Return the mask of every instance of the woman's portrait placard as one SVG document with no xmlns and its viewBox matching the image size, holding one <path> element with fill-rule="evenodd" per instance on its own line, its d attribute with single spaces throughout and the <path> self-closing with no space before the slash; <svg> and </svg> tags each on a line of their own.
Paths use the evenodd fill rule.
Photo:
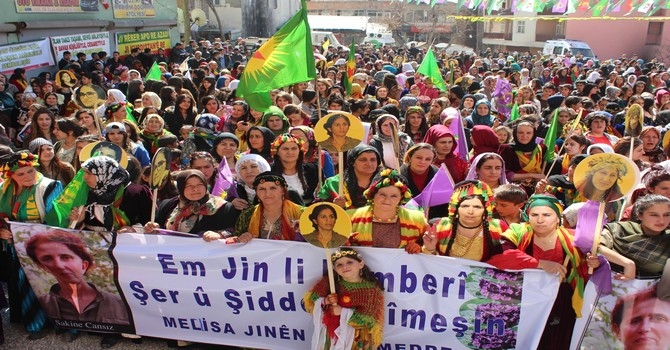
<svg viewBox="0 0 670 350">
<path fill-rule="evenodd" d="M 300 218 L 300 231 L 306 241 L 315 246 L 321 248 L 336 248 L 345 244 L 350 236 L 352 227 L 350 218 L 343 208 L 332 203 L 324 202 L 320 202 L 312 205 L 305 209 Z"/>
<path fill-rule="evenodd" d="M 666 132 L 663 138 L 662 143 L 662 148 L 665 150 L 668 146 L 670 143 L 670 133 Z"/>
<path fill-rule="evenodd" d="M 164 147 L 160 147 L 156 152 L 154 156 L 152 161 L 151 176 L 151 188 L 154 189 L 158 188 L 169 178 L 170 174 L 171 152 L 170 148 Z"/>
<path fill-rule="evenodd" d="M 67 70 L 61 70 L 56 73 L 55 79 L 55 83 L 63 88 L 71 88 L 76 85 L 77 81 L 77 79 L 74 73 Z"/>
<path fill-rule="evenodd" d="M 638 168 L 630 159 L 618 154 L 604 153 L 589 156 L 585 159 L 576 167 L 574 175 L 574 182 L 577 189 L 581 195 L 590 200 L 598 202 L 608 202 L 615 201 L 624 197 L 632 192 L 640 181 L 640 173 Z"/>
<path fill-rule="evenodd" d="M 112 234 L 108 232 L 72 231 L 40 225 L 13 223 L 16 250 L 29 281 L 47 317 L 51 318 L 55 324 L 64 328 L 70 328 L 118 333 L 123 332 L 133 332 L 127 306 L 121 297 L 114 281 L 114 265 L 109 256 L 108 251 L 112 241 Z"/>
<path fill-rule="evenodd" d="M 638 137 L 641 133 L 644 122 L 644 113 L 643 108 L 639 105 L 633 103 L 628 109 L 625 115 L 625 136 Z"/>
<path fill-rule="evenodd" d="M 128 163 L 128 156 L 126 152 L 117 145 L 111 142 L 105 141 L 97 141 L 99 142 L 94 142 L 87 145 L 81 150 L 79 157 L 81 163 L 83 163 L 89 159 L 93 156 L 102 155 L 107 156 L 117 161 L 121 167 L 126 168 Z"/>
<path fill-rule="evenodd" d="M 363 139 L 365 132 L 361 121 L 354 115 L 344 112 L 335 112 L 323 116 L 317 123 L 315 127 L 315 138 L 318 144 L 324 149 L 330 152 L 345 152 L 360 144 Z"/>
<path fill-rule="evenodd" d="M 83 85 L 76 90 L 75 96 L 75 100 L 78 106 L 89 109 L 95 109 L 104 104 L 107 98 L 106 94 L 103 88 L 97 85 L 91 84 L 89 85 Z"/>
</svg>

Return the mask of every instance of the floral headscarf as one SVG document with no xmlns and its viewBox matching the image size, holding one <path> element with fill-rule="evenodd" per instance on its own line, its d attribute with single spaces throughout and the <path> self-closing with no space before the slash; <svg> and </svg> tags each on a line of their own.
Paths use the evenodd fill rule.
<svg viewBox="0 0 670 350">
<path fill-rule="evenodd" d="M 292 142 L 296 143 L 304 155 L 306 150 L 305 141 L 290 134 L 286 133 L 277 136 L 271 145 L 271 155 L 274 157 L 277 153 L 282 144 Z"/>
<path fill-rule="evenodd" d="M 122 192 L 129 181 L 129 173 L 124 169 L 120 167 L 116 160 L 106 156 L 97 156 L 89 159 L 82 164 L 82 168 L 88 171 L 94 175 L 96 179 L 96 186 L 89 189 L 85 210 L 86 214 L 85 223 L 89 225 L 100 226 L 110 229 L 114 226 L 114 204 L 118 191 Z"/>
<path fill-rule="evenodd" d="M 396 186 L 401 192 L 401 198 L 400 205 L 406 204 L 412 197 L 411 192 L 406 184 L 406 179 L 395 170 L 387 168 L 380 172 L 377 178 L 364 193 L 364 195 L 368 200 L 368 204 L 371 204 L 376 193 L 382 188 L 390 186 Z"/>
</svg>

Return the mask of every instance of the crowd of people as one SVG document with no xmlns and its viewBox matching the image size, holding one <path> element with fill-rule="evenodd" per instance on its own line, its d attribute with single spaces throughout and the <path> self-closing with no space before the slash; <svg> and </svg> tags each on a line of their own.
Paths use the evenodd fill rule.
<svg viewBox="0 0 670 350">
<path fill-rule="evenodd" d="M 256 111 L 235 91 L 251 53 L 243 41 L 178 43 L 168 52 L 136 49 L 126 58 L 101 52 L 91 58 L 66 52 L 58 64 L 59 74 L 42 73 L 29 79 L 21 67 L 9 78 L 0 74 L 1 169 L 0 214 L 8 220 L 103 231 L 152 233 L 159 228 L 190 233 L 209 242 L 246 243 L 255 239 L 306 241 L 295 223 L 309 204 L 328 201 L 348 210 L 353 227 L 349 239 L 322 224 L 320 216 L 337 215 L 327 204 L 310 216 L 315 232 L 302 232 L 318 245 L 333 248 L 343 245 L 404 249 L 409 254 L 439 255 L 486 262 L 503 269 L 537 268 L 559 276 L 562 282 L 539 348 L 568 349 L 574 321 L 581 312 L 572 295 L 581 293 L 590 268 L 600 268 L 599 254 L 621 270 L 616 278 L 627 280 L 640 276 L 661 276 L 670 251 L 666 233 L 670 220 L 670 143 L 663 141 L 670 124 L 670 74 L 662 62 L 632 56 L 600 61 L 569 56 L 543 56 L 487 50 L 479 54 L 435 52 L 448 91 L 439 90 L 432 79 L 416 72 L 427 50 L 413 45 L 408 48 L 358 46 L 355 55 L 356 72 L 349 92 L 344 87 L 347 48 L 315 46 L 317 79 L 271 91 L 272 108 Z M 615 152 L 630 158 L 643 174 L 641 183 L 632 196 L 608 205 L 607 220 L 598 254 L 584 254 L 573 246 L 578 208 L 587 200 L 574 184 L 574 169 L 590 155 Z M 331 258 L 340 277 L 336 294 L 321 280 L 304 300 L 310 311 L 366 322 L 342 322 L 356 328 L 349 338 L 359 340 L 360 349 L 375 349 L 381 340 L 384 302 L 370 304 L 370 298 L 384 298 L 361 255 L 344 249 Z M 50 326 L 18 262 L 9 225 L 3 222 L 0 233 L 3 244 L 3 278 L 8 284 L 11 322 L 23 322 L 31 340 L 43 337 Z M 423 192 L 444 164 L 455 186 L 449 202 L 419 211 L 403 205 Z M 332 140 L 323 151 L 316 142 L 315 126 L 321 116 L 342 111 L 370 125 L 363 141 L 339 134 L 338 123 L 349 123 L 348 117 L 330 119 L 325 128 Z M 82 171 L 88 194 L 84 208 L 70 208 L 64 221 L 49 217 L 78 172 Z M 99 155 L 80 161 L 80 152 L 86 144 L 104 140 L 112 143 L 129 155 L 127 167 L 111 156 Z M 162 146 L 171 150 L 170 176 L 151 190 L 151 159 Z M 232 180 L 222 195 L 213 191 L 220 171 Z M 468 149 L 460 146 L 451 123 L 462 123 Z M 161 80 L 144 80 L 154 61 L 162 68 Z M 363 305 L 343 303 L 338 293 L 365 293 L 365 297 L 353 297 Z M 338 341 L 330 324 L 319 339 L 326 344 Z M 642 113 L 643 124 L 630 126 L 632 111 Z M 87 102 L 82 98 L 99 90 L 105 93 L 96 102 Z M 104 336 L 102 347 L 112 347 L 120 337 Z M 151 222 L 152 192 L 157 191 L 156 217 Z M 553 118 L 557 118 L 556 135 L 548 135 Z M 556 137 L 556 145 L 548 148 L 543 139 Z M 76 331 L 66 331 L 68 341 L 76 340 Z M 354 276 L 343 264 L 356 265 Z"/>
</svg>

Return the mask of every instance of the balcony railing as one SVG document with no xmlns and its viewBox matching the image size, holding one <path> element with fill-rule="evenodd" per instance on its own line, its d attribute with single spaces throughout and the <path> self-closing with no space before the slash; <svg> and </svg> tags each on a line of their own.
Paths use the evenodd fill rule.
<svg viewBox="0 0 670 350">
<path fill-rule="evenodd" d="M 484 39 L 497 39 L 508 40 L 512 40 L 512 33 L 484 33 L 483 36 Z"/>
<path fill-rule="evenodd" d="M 543 34 L 539 33 L 535 35 L 535 41 L 540 42 L 544 42 L 548 40 L 559 39 L 565 39 L 565 35 L 545 34 Z"/>
</svg>

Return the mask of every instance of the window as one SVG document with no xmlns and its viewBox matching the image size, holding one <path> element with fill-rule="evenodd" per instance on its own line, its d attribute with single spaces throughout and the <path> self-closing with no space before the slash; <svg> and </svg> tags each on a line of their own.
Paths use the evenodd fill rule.
<svg viewBox="0 0 670 350">
<path fill-rule="evenodd" d="M 558 22 L 556 25 L 555 31 L 555 35 L 558 37 L 560 37 L 564 36 L 565 22 Z"/>
<path fill-rule="evenodd" d="M 525 21 L 517 21 L 517 33 L 524 34 L 525 32 Z"/>
<path fill-rule="evenodd" d="M 648 30 L 645 45 L 660 45 L 662 37 L 664 22 L 648 22 Z"/>
<path fill-rule="evenodd" d="M 213 0 L 213 5 L 216 6 L 220 6 L 221 4 L 221 0 Z"/>
</svg>

